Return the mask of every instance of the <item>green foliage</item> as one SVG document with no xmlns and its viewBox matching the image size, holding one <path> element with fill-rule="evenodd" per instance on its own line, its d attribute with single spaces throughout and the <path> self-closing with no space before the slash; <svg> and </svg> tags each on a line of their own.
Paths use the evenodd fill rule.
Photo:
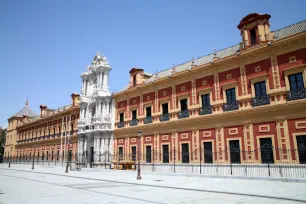
<svg viewBox="0 0 306 204">
<path fill-rule="evenodd" d="M 4 148 L 6 140 L 6 134 L 7 130 L 5 129 L 0 129 L 0 156 L 1 158 L 4 153 Z"/>
</svg>

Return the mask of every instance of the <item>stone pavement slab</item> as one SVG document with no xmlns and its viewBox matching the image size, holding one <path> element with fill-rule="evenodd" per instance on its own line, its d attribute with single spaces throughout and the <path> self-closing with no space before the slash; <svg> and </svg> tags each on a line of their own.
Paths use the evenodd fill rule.
<svg viewBox="0 0 306 204">
<path fill-rule="evenodd" d="M 306 183 L 281 182 L 277 181 L 247 180 L 214 178 L 184 177 L 147 173 L 142 173 L 142 180 L 136 181 L 136 171 L 99 170 L 95 172 L 85 171 L 64 173 L 64 168 L 56 167 L 57 168 L 36 166 L 32 172 L 30 165 L 18 165 L 14 164 L 9 170 L 6 165 L 1 164 L 0 167 L 0 202 L 5 203 L 63 203 L 67 204 L 72 203 L 119 203 L 123 202 L 128 203 L 306 203 Z"/>
</svg>

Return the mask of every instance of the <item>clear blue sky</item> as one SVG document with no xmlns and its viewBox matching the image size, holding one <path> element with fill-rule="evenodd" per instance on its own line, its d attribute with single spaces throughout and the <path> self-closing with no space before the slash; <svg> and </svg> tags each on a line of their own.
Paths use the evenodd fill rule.
<svg viewBox="0 0 306 204">
<path fill-rule="evenodd" d="M 50 1 L 30 0 L 0 0 L 0 58 L 1 80 L 0 125 L 7 124 L 7 118 L 24 107 L 26 98 L 29 97 L 29 105 L 35 112 L 39 113 L 39 105 L 45 104 L 50 108 L 56 108 L 71 103 L 70 95 L 74 92 L 80 92 L 81 84 L 80 74 L 85 71 L 87 66 L 93 58 L 99 46 L 101 53 L 107 57 L 113 68 L 110 77 L 110 86 L 112 91 L 117 91 L 126 86 L 129 80 L 128 71 L 133 67 L 142 68 L 151 73 L 168 68 L 175 64 L 179 64 L 189 60 L 193 57 L 203 56 L 211 52 L 214 48 L 221 49 L 240 43 L 241 39 L 237 26 L 240 20 L 248 14 L 254 12 L 271 14 L 271 29 L 275 30 L 306 19 L 306 0 L 279 1 L 273 0 L 240 1 L 166 0 L 158 0 L 150 1 L 138 0 L 120 1 L 110 0 L 106 1 L 100 0 L 95 1 L 73 0 L 69 1 L 55 0 Z"/>
</svg>

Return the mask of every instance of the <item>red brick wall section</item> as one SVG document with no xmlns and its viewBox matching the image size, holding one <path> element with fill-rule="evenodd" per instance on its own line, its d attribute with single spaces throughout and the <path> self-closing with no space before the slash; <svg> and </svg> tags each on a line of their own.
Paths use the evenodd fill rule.
<svg viewBox="0 0 306 204">
<path fill-rule="evenodd" d="M 167 98 L 171 99 L 169 101 L 170 105 L 170 109 L 172 109 L 172 102 L 171 98 L 172 92 L 172 87 L 168 87 L 163 89 L 158 90 L 158 99 L 162 99 Z M 159 110 L 160 108 L 160 101 L 159 103 Z M 165 96 L 164 94 L 165 92 Z"/>
<path fill-rule="evenodd" d="M 191 90 L 192 92 L 191 83 L 190 81 L 188 82 L 187 82 L 180 84 L 176 85 L 176 95 L 178 96 L 186 94 L 189 94 L 189 103 L 191 106 L 192 102 L 192 97 Z M 178 101 L 177 102 L 178 104 Z"/>
<path fill-rule="evenodd" d="M 223 84 L 227 84 L 233 82 L 238 82 L 238 80 L 240 77 L 240 68 L 236 68 L 223 72 L 219 73 L 220 93 L 221 91 L 220 98 L 223 99 L 223 90 L 222 86 Z M 231 77 L 229 80 L 227 77 L 230 73 Z M 240 86 L 239 83 L 238 85 Z"/>
<path fill-rule="evenodd" d="M 149 92 L 151 93 L 147 93 L 143 95 L 143 101 L 144 103 L 148 102 L 152 102 L 152 113 L 153 113 L 157 112 L 155 110 L 154 100 L 155 102 L 155 92 Z"/>
<path fill-rule="evenodd" d="M 290 149 L 294 149 L 294 142 L 296 142 L 296 139 L 294 135 L 296 133 L 305 133 L 306 136 L 306 130 L 305 125 L 306 127 L 306 122 L 302 122 L 305 121 L 306 121 L 306 118 L 301 118 L 299 119 L 294 119 L 288 120 L 289 140 L 290 138 Z M 297 128 L 296 126 L 296 122 L 300 122 L 301 123 L 297 124 Z M 293 153 L 292 155 L 294 155 Z"/>
<path fill-rule="evenodd" d="M 128 107 L 127 106 L 127 100 L 123 100 L 125 101 L 121 101 L 117 103 L 117 109 L 124 108 Z"/>
<path fill-rule="evenodd" d="M 215 94 L 213 90 L 214 86 L 214 76 L 212 75 L 204 77 L 203 77 L 199 79 L 196 80 L 197 97 L 197 104 L 199 104 L 199 93 L 198 91 L 208 88 L 211 88 L 212 90 L 212 100 L 215 101 Z M 206 85 L 203 84 L 204 80 L 206 84 Z"/>
<path fill-rule="evenodd" d="M 270 57 L 269 59 L 263 60 L 255 63 L 249 64 L 245 66 L 246 73 L 248 84 L 248 92 L 250 95 L 252 91 L 251 88 L 251 83 L 250 79 L 255 77 L 263 75 L 268 74 L 269 81 L 269 85 L 271 89 L 274 87 L 273 82 L 273 76 L 271 66 L 271 62 Z M 259 66 L 260 67 L 260 71 L 255 69 L 255 68 Z"/>
<path fill-rule="evenodd" d="M 306 63 L 306 48 L 302 49 L 292 52 L 277 56 L 278 63 L 280 74 L 281 86 L 284 87 L 285 87 L 285 81 L 284 74 L 284 70 Z M 289 62 L 289 58 L 293 56 L 297 57 L 296 58 L 296 62 L 291 63 Z"/>
<path fill-rule="evenodd" d="M 181 141 L 182 143 L 187 142 L 185 143 L 189 142 L 189 152 L 192 153 L 191 155 L 190 156 L 190 161 L 192 161 L 192 154 L 193 154 L 192 152 L 194 151 L 192 140 L 192 132 L 190 131 L 186 131 L 184 132 L 180 132 L 176 135 L 178 135 L 178 145 L 177 150 L 178 148 L 178 153 L 177 157 L 181 162 L 181 156 L 182 152 L 181 145 Z M 188 137 L 187 139 L 181 137 L 185 135 L 186 133 L 188 136 Z"/>
<path fill-rule="evenodd" d="M 224 127 L 224 134 L 225 142 L 224 146 L 226 151 L 225 152 L 225 159 L 228 160 L 228 152 L 230 152 L 226 150 L 228 150 L 227 139 L 235 139 L 239 140 L 241 138 L 240 146 L 240 150 L 243 151 L 245 150 L 245 143 L 243 135 L 243 126 L 232 126 L 228 127 Z M 245 160 L 245 154 L 242 154 L 242 160 Z"/>
<path fill-rule="evenodd" d="M 159 155 L 160 155 L 158 159 L 161 161 L 162 161 L 162 156 L 163 152 L 162 147 L 163 144 L 168 144 L 169 146 L 169 152 L 170 152 L 169 156 L 169 160 L 173 160 L 172 151 L 173 153 L 174 146 L 173 148 L 172 138 L 172 134 L 170 133 L 162 133 L 158 135 L 159 139 L 159 144 L 158 144 L 160 149 L 159 151 Z"/>
<path fill-rule="evenodd" d="M 273 121 L 270 122 L 260 123 L 253 124 L 254 143 L 255 150 L 256 149 L 260 148 L 260 144 L 257 143 L 257 138 L 258 136 L 273 135 L 273 138 L 270 139 L 274 140 L 274 147 L 277 148 L 281 148 L 278 143 L 278 139 L 276 127 L 276 123 Z M 262 127 L 262 131 L 265 130 L 263 131 L 265 132 L 260 132 L 260 126 L 262 126 L 263 125 L 268 125 L 269 127 L 269 131 L 265 131 L 267 129 L 263 128 Z M 276 159 L 279 160 L 279 153 L 280 152 L 276 151 Z M 256 159 L 258 159 L 258 155 L 256 155 Z"/>
</svg>

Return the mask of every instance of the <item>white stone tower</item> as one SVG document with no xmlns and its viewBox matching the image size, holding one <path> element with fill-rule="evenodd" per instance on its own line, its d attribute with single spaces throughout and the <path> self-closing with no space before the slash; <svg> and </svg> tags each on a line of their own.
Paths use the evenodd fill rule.
<svg viewBox="0 0 306 204">
<path fill-rule="evenodd" d="M 91 167 L 92 165 L 111 164 L 113 152 L 113 148 L 114 110 L 114 103 L 109 88 L 109 73 L 111 68 L 105 57 L 101 56 L 98 51 L 87 71 L 81 75 L 82 80 L 82 84 L 80 106 L 80 116 L 78 124 L 78 150 L 79 162 L 85 163 L 86 167 Z"/>
</svg>

